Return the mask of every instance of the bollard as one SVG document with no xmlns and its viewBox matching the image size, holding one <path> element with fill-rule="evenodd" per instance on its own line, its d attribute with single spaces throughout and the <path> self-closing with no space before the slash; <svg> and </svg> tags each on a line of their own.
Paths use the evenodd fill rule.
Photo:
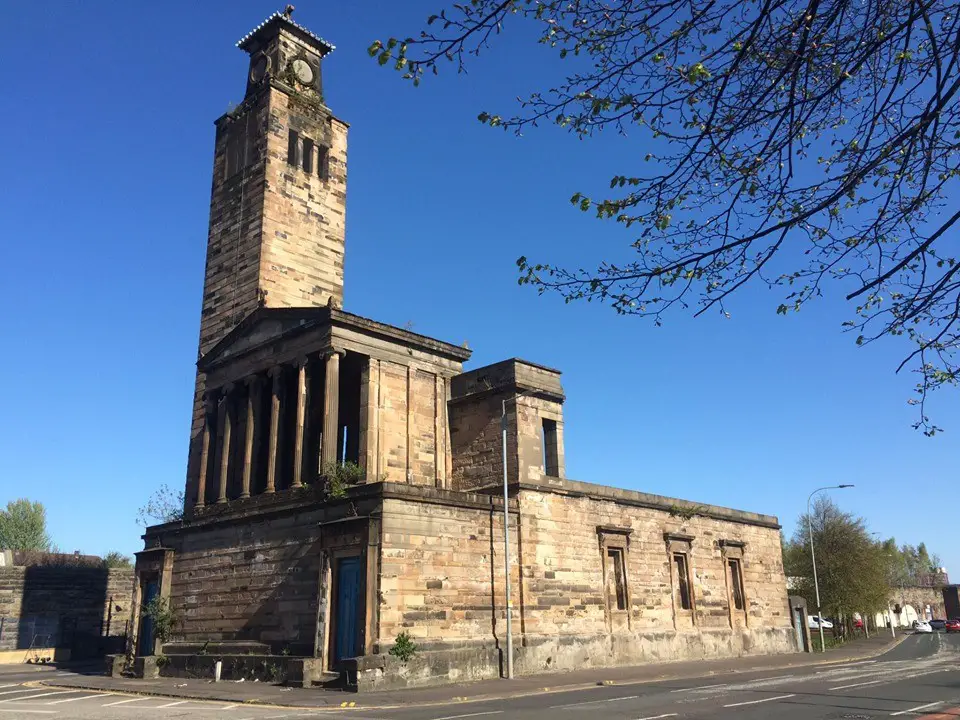
<svg viewBox="0 0 960 720">
<path fill-rule="evenodd" d="M 218 660 L 215 664 L 214 671 L 214 682 L 218 682 L 221 680 L 222 662 Z"/>
</svg>

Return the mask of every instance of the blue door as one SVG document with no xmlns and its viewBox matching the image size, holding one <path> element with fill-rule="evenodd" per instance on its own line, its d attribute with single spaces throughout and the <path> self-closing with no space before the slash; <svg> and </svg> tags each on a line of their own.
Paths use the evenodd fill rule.
<svg viewBox="0 0 960 720">
<path fill-rule="evenodd" d="M 142 656 L 149 656 L 154 654 L 153 622 L 151 618 L 143 613 L 149 604 L 158 594 L 158 584 L 155 580 L 147 583 L 144 593 L 141 612 L 141 628 L 139 638 L 139 654 Z"/>
<path fill-rule="evenodd" d="M 359 606 L 361 581 L 361 567 L 360 556 L 340 558 L 337 567 L 337 596 L 335 634 L 335 661 L 358 656 L 358 629 L 357 618 Z"/>
</svg>

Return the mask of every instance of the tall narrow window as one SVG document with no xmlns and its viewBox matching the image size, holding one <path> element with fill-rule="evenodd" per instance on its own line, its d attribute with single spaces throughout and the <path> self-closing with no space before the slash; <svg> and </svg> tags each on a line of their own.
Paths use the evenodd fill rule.
<svg viewBox="0 0 960 720">
<path fill-rule="evenodd" d="M 559 445 L 557 421 L 543 418 L 542 425 L 543 465 L 545 474 L 551 477 L 555 477 L 559 476 Z"/>
<path fill-rule="evenodd" d="M 305 138 L 303 140 L 303 168 L 305 172 L 312 173 L 313 167 L 314 145 L 312 140 Z"/>
<path fill-rule="evenodd" d="M 299 137 L 297 132 L 290 129 L 288 139 L 288 153 L 287 160 L 288 164 L 296 166 L 298 165 Z"/>
<path fill-rule="evenodd" d="M 675 568 L 676 576 L 678 599 L 678 603 L 681 609 L 686 610 L 692 610 L 689 576 L 689 569 L 686 555 L 682 553 L 674 553 L 673 558 Z"/>
<path fill-rule="evenodd" d="M 609 592 L 609 602 L 611 609 L 626 610 L 627 606 L 624 555 L 622 548 L 608 548 L 607 552 Z"/>
<path fill-rule="evenodd" d="M 318 175 L 323 179 L 327 179 L 329 175 L 328 169 L 329 163 L 329 151 L 326 147 L 322 146 L 318 146 L 318 167 L 317 165 Z"/>
<path fill-rule="evenodd" d="M 728 566 L 730 577 L 732 597 L 735 609 L 739 610 L 743 610 L 745 606 L 743 588 L 742 571 L 739 559 L 728 559 Z"/>
</svg>

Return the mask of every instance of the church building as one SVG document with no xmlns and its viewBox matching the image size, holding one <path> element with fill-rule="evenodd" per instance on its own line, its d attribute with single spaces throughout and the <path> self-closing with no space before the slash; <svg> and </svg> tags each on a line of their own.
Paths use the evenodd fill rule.
<svg viewBox="0 0 960 720">
<path fill-rule="evenodd" d="M 321 80 L 335 47 L 294 21 L 289 12 L 273 14 L 237 43 L 250 56 L 244 100 L 217 121 L 197 371 L 183 520 L 147 528 L 136 565 L 133 650 L 141 673 L 203 674 L 219 659 L 227 677 L 281 673 L 289 682 L 342 684 L 366 690 L 616 665 L 798 651 L 798 632 L 788 603 L 777 518 L 566 478 L 564 460 L 564 394 L 560 371 L 518 358 L 465 370 L 469 349 L 351 313 L 343 306 L 348 126 L 329 107 Z M 163 633 L 146 608 L 159 603 L 173 611 L 172 628 Z M 411 656 L 389 651 L 409 638 L 416 647 Z M 623 449 L 624 477 L 600 480 L 623 482 L 635 460 Z"/>
</svg>

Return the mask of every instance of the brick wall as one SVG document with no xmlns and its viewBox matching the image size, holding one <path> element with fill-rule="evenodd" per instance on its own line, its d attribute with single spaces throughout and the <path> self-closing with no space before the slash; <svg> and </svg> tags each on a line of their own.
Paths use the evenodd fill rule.
<svg viewBox="0 0 960 720">
<path fill-rule="evenodd" d="M 42 637 L 36 639 L 48 646 L 72 648 L 75 656 L 107 649 L 122 651 L 122 639 L 126 634 L 130 616 L 133 581 L 133 570 L 48 565 L 40 566 L 0 568 L 0 651 L 28 649 L 36 636 L 49 636 L 49 641 Z M 98 638 L 119 638 L 112 649 Z"/>
</svg>

